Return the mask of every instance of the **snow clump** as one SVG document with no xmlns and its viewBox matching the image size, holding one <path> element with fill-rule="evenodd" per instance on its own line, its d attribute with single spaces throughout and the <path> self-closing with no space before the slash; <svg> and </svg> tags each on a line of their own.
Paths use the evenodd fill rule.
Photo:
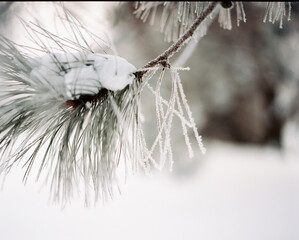
<svg viewBox="0 0 299 240">
<path fill-rule="evenodd" d="M 92 53 L 88 54 L 78 53 L 52 53 L 50 54 L 46 54 L 35 59 L 33 63 L 33 68 L 30 74 L 32 81 L 41 83 L 45 86 L 49 86 L 66 99 L 77 99 L 83 95 L 95 95 L 103 88 L 112 91 L 116 91 L 124 89 L 127 85 L 132 84 L 134 77 L 133 73 L 136 71 L 136 67 L 134 66 L 125 59 L 121 57 L 112 55 Z"/>
</svg>

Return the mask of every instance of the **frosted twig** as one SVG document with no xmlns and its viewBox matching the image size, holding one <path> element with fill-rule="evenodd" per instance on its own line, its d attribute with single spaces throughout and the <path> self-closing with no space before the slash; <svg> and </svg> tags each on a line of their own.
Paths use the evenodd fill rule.
<svg viewBox="0 0 299 240">
<path fill-rule="evenodd" d="M 185 34 L 180 37 L 179 39 L 160 55 L 145 65 L 144 68 L 154 67 L 155 66 L 159 64 L 167 63 L 170 57 L 171 57 L 189 40 L 193 35 L 195 31 L 206 18 L 212 13 L 216 6 L 217 6 L 218 2 L 212 2 L 202 13 L 195 21 L 185 33 Z M 137 72 L 135 73 L 137 77 L 141 80 L 143 75 L 148 71 L 140 71 L 142 72 Z"/>
<path fill-rule="evenodd" d="M 268 18 L 268 21 L 273 23 L 273 24 L 277 21 L 279 21 L 279 27 L 282 28 L 283 24 L 283 19 L 285 15 L 286 17 L 286 4 L 288 4 L 288 13 L 287 20 L 290 21 L 291 17 L 291 2 L 270 2 L 267 4 L 265 16 L 264 17 L 263 22 L 266 22 Z"/>
<path fill-rule="evenodd" d="M 188 150 L 189 156 L 191 159 L 194 155 L 189 138 L 187 131 L 186 125 L 182 120 L 181 123 L 182 127 L 184 138 L 185 136 L 185 140 Z M 183 115 L 183 110 L 181 105 L 179 96 L 177 86 L 178 85 L 176 77 L 174 73 L 172 71 L 173 81 L 174 83 L 175 81 L 175 93 L 176 101 L 178 108 L 180 114 Z"/>
<path fill-rule="evenodd" d="M 163 121 L 161 125 L 157 135 L 152 146 L 145 159 L 145 161 L 149 161 L 147 160 L 150 159 L 156 147 L 156 146 L 159 142 L 162 136 L 163 132 L 168 126 L 167 125 L 167 120 L 169 120 L 169 116 L 171 116 L 171 113 L 174 108 L 174 96 L 172 91 L 170 98 L 169 103 L 170 101 L 170 103 L 164 116 Z M 161 164 L 159 168 L 161 169 Z"/>
<path fill-rule="evenodd" d="M 158 79 L 156 86 L 155 102 L 156 108 L 156 112 L 157 126 L 159 132 L 161 129 L 161 118 L 164 118 L 164 113 L 162 105 L 160 99 L 160 89 L 165 72 L 165 70 L 164 69 L 161 73 L 159 78 Z M 163 152 L 162 148 L 162 135 L 159 139 L 160 155 L 161 161 L 164 157 L 162 153 Z"/>
<path fill-rule="evenodd" d="M 183 88 L 178 72 L 173 69 L 171 69 L 175 75 L 175 76 L 177 80 L 179 91 L 182 101 L 188 116 L 191 123 L 192 128 L 196 139 L 199 146 L 203 154 L 205 154 L 206 150 L 202 142 L 201 136 L 198 135 L 198 131 L 196 127 L 196 125 L 192 116 L 192 113 L 187 102 L 187 100 L 183 90 Z"/>
<path fill-rule="evenodd" d="M 178 111 L 175 108 L 174 111 L 173 111 L 176 116 L 180 118 L 181 121 L 189 127 L 191 127 L 191 123 Z M 168 107 L 169 105 L 167 101 L 160 96 L 160 100 L 164 105 Z M 147 83 L 146 84 L 146 85 L 151 92 L 155 95 L 156 95 L 156 93 L 152 87 Z"/>
</svg>

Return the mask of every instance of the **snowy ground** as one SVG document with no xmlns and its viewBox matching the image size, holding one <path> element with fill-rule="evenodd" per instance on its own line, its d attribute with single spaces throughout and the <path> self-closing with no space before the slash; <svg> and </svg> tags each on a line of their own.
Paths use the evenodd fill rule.
<svg viewBox="0 0 299 240">
<path fill-rule="evenodd" d="M 103 206 L 100 202 L 96 207 L 84 208 L 82 201 L 75 201 L 63 210 L 56 206 L 48 204 L 48 191 L 37 192 L 37 185 L 31 184 L 23 187 L 17 172 L 12 172 L 12 177 L 9 178 L 0 194 L 0 238 L 4 240 L 45 240 L 49 239 L 54 240 L 113 239 L 148 240 L 175 239 L 244 240 L 286 239 L 291 240 L 299 239 L 299 162 L 295 159 L 286 158 L 275 149 L 250 146 L 239 146 L 218 142 L 213 142 L 207 145 L 208 151 L 205 157 L 198 160 L 202 163 L 193 166 L 197 168 L 193 173 L 182 175 L 176 170 L 172 173 L 167 172 L 157 173 L 150 177 L 140 176 L 132 176 L 124 187 L 121 195 Z"/>
</svg>

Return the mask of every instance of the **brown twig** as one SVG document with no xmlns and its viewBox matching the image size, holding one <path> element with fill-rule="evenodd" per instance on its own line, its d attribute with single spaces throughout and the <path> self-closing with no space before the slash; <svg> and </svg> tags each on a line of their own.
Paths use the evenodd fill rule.
<svg viewBox="0 0 299 240">
<path fill-rule="evenodd" d="M 173 56 L 187 41 L 189 39 L 192 37 L 195 31 L 199 26 L 210 14 L 215 8 L 217 6 L 218 2 L 212 2 L 206 9 L 195 21 L 190 28 L 186 31 L 184 35 L 182 35 L 179 39 L 160 55 L 145 65 L 143 68 L 150 68 L 155 66 L 159 64 L 167 64 L 169 58 Z M 140 80 L 141 80 L 143 76 L 147 71 L 148 70 L 144 70 L 144 71 L 135 72 L 135 76 Z"/>
</svg>

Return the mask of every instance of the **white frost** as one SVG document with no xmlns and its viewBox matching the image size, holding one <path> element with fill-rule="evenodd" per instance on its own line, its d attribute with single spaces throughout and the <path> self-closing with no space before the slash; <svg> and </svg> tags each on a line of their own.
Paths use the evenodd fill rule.
<svg viewBox="0 0 299 240">
<path fill-rule="evenodd" d="M 100 89 L 105 88 L 112 91 L 122 90 L 129 84 L 133 83 L 134 77 L 133 73 L 137 69 L 125 59 L 118 56 L 103 54 L 91 54 L 85 55 L 81 53 L 56 53 L 54 54 L 48 54 L 34 59 L 33 65 L 34 67 L 30 75 L 33 84 L 41 84 L 44 86 L 49 86 L 50 89 L 53 89 L 61 95 L 68 99 L 76 99 L 80 97 L 80 95 L 93 95 L 98 93 Z"/>
</svg>

